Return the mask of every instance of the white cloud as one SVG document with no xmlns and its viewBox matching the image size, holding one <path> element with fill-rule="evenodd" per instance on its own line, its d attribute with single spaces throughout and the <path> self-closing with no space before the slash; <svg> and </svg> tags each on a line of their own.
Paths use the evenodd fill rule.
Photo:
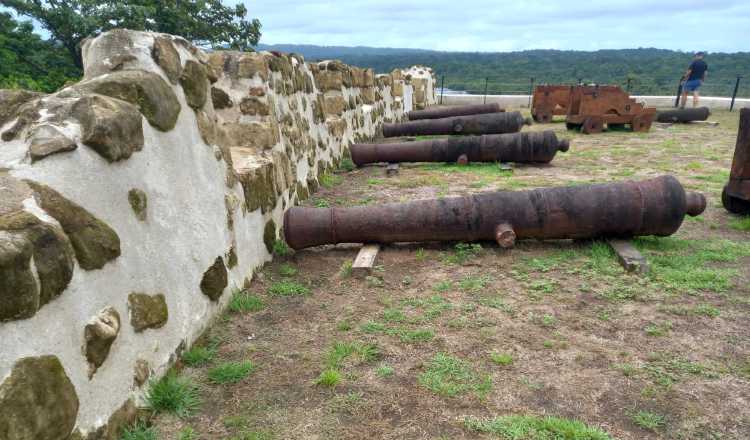
<svg viewBox="0 0 750 440">
<path fill-rule="evenodd" d="M 687 51 L 698 50 L 733 52 L 747 50 L 748 24 L 750 20 L 750 2 L 739 0 L 706 1 L 692 0 L 620 0 L 579 2 L 534 0 L 494 1 L 419 0 L 410 2 L 389 0 L 377 1 L 334 1 L 244 0 L 251 16 L 259 18 L 264 26 L 262 42 L 328 45 L 422 48 L 426 49 L 468 51 L 503 51 L 542 48 L 591 50 L 607 48 L 655 47 Z"/>
</svg>

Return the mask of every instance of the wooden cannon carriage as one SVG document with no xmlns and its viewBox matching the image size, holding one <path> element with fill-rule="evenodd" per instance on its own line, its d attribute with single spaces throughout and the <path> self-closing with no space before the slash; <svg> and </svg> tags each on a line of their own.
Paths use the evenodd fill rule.
<svg viewBox="0 0 750 440">
<path fill-rule="evenodd" d="M 541 85 L 535 87 L 532 99 L 531 115 L 535 122 L 544 123 L 550 123 L 554 115 L 566 115 L 569 101 L 571 86 L 565 85 Z"/>
<path fill-rule="evenodd" d="M 656 109 L 639 104 L 618 86 L 595 86 L 575 86 L 570 89 L 566 121 L 567 129 L 579 129 L 586 134 L 603 132 L 605 123 L 609 128 L 622 127 L 627 124 L 636 132 L 648 132 L 656 115 Z"/>
</svg>

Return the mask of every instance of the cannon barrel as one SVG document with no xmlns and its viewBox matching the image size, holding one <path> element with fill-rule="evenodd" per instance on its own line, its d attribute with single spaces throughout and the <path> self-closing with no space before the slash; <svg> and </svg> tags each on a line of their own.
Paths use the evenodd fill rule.
<svg viewBox="0 0 750 440">
<path fill-rule="evenodd" d="M 479 114 L 503 112 L 506 111 L 497 103 L 492 103 L 488 104 L 465 105 L 457 106 L 450 106 L 430 108 L 425 110 L 416 110 L 412 111 L 407 114 L 409 120 L 436 119 L 441 118 Z"/>
<path fill-rule="evenodd" d="M 350 147 L 353 162 L 358 166 L 370 163 L 385 162 L 393 163 L 400 162 L 506 162 L 529 163 L 548 163 L 553 159 L 558 151 L 567 151 L 569 147 L 568 140 L 558 140 L 553 130 L 541 132 L 524 132 L 494 135 L 452 137 L 448 138 L 409 142 L 373 144 L 355 144 Z"/>
<path fill-rule="evenodd" d="M 403 242 L 496 240 L 502 247 L 512 247 L 517 239 L 584 239 L 602 237 L 628 237 L 646 235 L 670 235 L 679 228 L 686 213 L 692 216 L 702 213 L 706 205 L 705 197 L 701 193 L 686 192 L 676 178 L 668 175 L 652 179 L 618 183 L 536 189 L 527 191 L 481 193 L 472 196 L 348 208 L 321 208 L 293 207 L 284 214 L 284 237 L 291 248 L 298 249 L 325 244 L 378 242 L 383 243 Z"/>
<path fill-rule="evenodd" d="M 722 205 L 729 211 L 733 213 L 746 215 L 750 214 L 750 108 L 744 108 L 740 110 L 740 118 L 738 132 L 731 170 L 728 183 L 724 187 L 722 193 Z"/>
<path fill-rule="evenodd" d="M 383 125 L 383 133 L 384 137 L 423 135 L 445 135 L 460 134 L 471 135 L 496 134 L 519 132 L 524 124 L 531 124 L 530 118 L 525 118 L 518 112 L 501 112 L 499 113 L 488 113 L 476 115 L 460 116 L 446 118 L 412 121 L 401 123 L 387 123 Z"/>
<path fill-rule="evenodd" d="M 656 120 L 663 123 L 676 122 L 684 123 L 694 121 L 704 121 L 711 115 L 709 107 L 699 107 L 697 108 L 689 108 L 660 111 L 657 113 Z"/>
</svg>

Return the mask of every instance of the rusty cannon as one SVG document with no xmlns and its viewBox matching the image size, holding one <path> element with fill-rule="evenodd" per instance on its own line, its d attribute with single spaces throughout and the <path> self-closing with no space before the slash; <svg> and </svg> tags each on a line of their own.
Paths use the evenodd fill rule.
<svg viewBox="0 0 750 440">
<path fill-rule="evenodd" d="M 401 123 L 387 123 L 383 125 L 383 137 L 389 137 L 427 135 L 469 135 L 498 134 L 518 132 L 525 124 L 531 125 L 531 118 L 525 118 L 518 112 L 499 112 L 474 115 L 458 116 L 447 118 L 418 120 Z"/>
<path fill-rule="evenodd" d="M 737 214 L 750 215 L 750 108 L 744 108 L 740 110 L 740 119 L 738 133 L 729 180 L 723 189 L 722 194 L 722 203 L 727 211 Z"/>
<path fill-rule="evenodd" d="M 464 105 L 458 106 L 449 106 L 429 108 L 424 110 L 415 110 L 408 113 L 407 116 L 410 121 L 428 119 L 436 119 L 450 117 L 502 112 L 506 111 L 496 103 L 489 104 Z"/>
<path fill-rule="evenodd" d="M 517 239 L 587 239 L 603 237 L 629 237 L 647 235 L 667 236 L 677 231 L 686 215 L 697 216 L 706 208 L 706 200 L 703 194 L 685 191 L 677 179 L 671 176 L 663 176 L 654 179 L 607 184 L 536 189 L 527 191 L 481 193 L 472 196 L 344 208 L 321 208 L 293 207 L 284 214 L 284 232 L 287 244 L 296 250 L 319 245 L 342 243 L 383 243 L 439 241 L 471 241 L 494 240 L 502 247 L 512 247 Z"/>
<path fill-rule="evenodd" d="M 462 164 L 473 162 L 550 163 L 558 151 L 566 152 L 569 148 L 569 143 L 566 139 L 559 140 L 553 131 L 524 132 L 494 135 L 466 136 L 408 142 L 369 144 L 355 144 L 350 147 L 352 161 L 358 166 L 373 163 L 386 162 L 390 163 L 407 162 L 456 162 Z"/>
<path fill-rule="evenodd" d="M 695 121 L 703 121 L 707 120 L 711 113 L 709 107 L 700 107 L 696 108 L 689 108 L 658 111 L 656 115 L 656 121 L 663 123 L 685 123 Z"/>
</svg>

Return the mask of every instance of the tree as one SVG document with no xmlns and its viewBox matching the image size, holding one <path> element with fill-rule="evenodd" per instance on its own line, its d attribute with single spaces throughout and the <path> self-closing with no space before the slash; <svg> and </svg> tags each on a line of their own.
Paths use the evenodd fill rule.
<svg viewBox="0 0 750 440">
<path fill-rule="evenodd" d="M 247 8 L 242 3 L 232 7 L 223 5 L 221 0 L 17 0 L 0 0 L 0 4 L 13 8 L 18 14 L 35 19 L 50 33 L 52 38 L 62 44 L 78 67 L 82 67 L 80 44 L 83 39 L 114 28 L 155 31 L 181 36 L 202 47 L 226 45 L 239 50 L 247 50 L 259 42 L 261 25 L 257 19 L 247 20 Z"/>
<path fill-rule="evenodd" d="M 82 72 L 75 65 L 62 45 L 54 41 L 44 40 L 38 35 L 33 32 L 33 25 L 29 22 L 17 22 L 10 13 L 0 13 L 0 88 L 22 88 L 48 92 L 52 92 L 58 89 L 67 82 L 77 80 Z"/>
</svg>

